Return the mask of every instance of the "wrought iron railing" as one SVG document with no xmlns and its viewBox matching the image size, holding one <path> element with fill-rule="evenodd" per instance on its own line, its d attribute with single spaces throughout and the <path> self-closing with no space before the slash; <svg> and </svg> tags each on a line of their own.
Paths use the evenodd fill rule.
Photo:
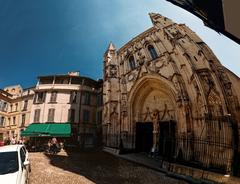
<svg viewBox="0 0 240 184">
<path fill-rule="evenodd" d="M 163 145 L 159 146 L 159 154 L 162 158 L 164 160 L 175 163 L 207 170 L 211 170 L 217 172 L 223 173 L 227 173 L 231 170 L 231 166 L 233 155 L 233 149 L 231 144 L 224 143 L 208 140 L 196 138 L 167 138 L 162 141 Z"/>
</svg>

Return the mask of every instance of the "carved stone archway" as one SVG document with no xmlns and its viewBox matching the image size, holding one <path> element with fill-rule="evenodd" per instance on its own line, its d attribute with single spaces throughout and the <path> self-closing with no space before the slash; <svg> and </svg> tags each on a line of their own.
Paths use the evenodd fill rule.
<svg viewBox="0 0 240 184">
<path fill-rule="evenodd" d="M 158 76 L 145 76 L 136 82 L 129 95 L 130 119 L 132 129 L 131 131 L 134 135 L 137 122 L 152 122 L 153 126 L 153 146 L 155 147 L 158 141 L 159 129 L 159 123 L 162 121 L 166 122 L 167 121 L 173 120 L 177 123 L 177 107 L 175 98 L 176 94 L 174 87 L 173 88 L 172 83 L 165 79 Z"/>
</svg>

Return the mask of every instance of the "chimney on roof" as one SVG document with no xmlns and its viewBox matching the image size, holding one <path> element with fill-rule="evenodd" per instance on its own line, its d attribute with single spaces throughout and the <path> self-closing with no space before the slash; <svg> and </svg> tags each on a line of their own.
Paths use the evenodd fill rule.
<svg viewBox="0 0 240 184">
<path fill-rule="evenodd" d="M 80 76 L 80 72 L 78 71 L 72 71 L 67 73 L 69 74 L 67 75 L 72 76 Z"/>
</svg>

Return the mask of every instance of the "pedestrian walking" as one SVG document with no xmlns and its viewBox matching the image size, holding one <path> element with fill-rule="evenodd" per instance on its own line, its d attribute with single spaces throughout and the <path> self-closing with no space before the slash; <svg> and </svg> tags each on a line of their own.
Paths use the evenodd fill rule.
<svg viewBox="0 0 240 184">
<path fill-rule="evenodd" d="M 47 147 L 47 152 L 50 153 L 52 144 L 51 143 L 51 139 L 49 139 L 47 144 L 48 148 Z"/>
<path fill-rule="evenodd" d="M 20 140 L 19 139 L 18 144 L 23 144 L 23 141 L 21 137 Z"/>
<path fill-rule="evenodd" d="M 51 141 L 53 154 L 56 154 L 57 152 L 57 140 L 54 136 Z"/>
<path fill-rule="evenodd" d="M 16 138 L 17 137 L 13 136 L 10 143 L 11 145 L 15 145 L 16 143 Z"/>
</svg>

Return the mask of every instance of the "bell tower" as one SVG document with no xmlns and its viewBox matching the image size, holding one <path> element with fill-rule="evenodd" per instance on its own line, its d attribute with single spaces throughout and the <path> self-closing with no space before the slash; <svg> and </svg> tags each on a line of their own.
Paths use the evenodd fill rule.
<svg viewBox="0 0 240 184">
<path fill-rule="evenodd" d="M 104 143 L 108 146 L 118 147 L 119 143 L 120 133 L 119 121 L 120 123 L 120 112 L 119 114 L 120 106 L 119 99 L 120 95 L 119 80 L 119 68 L 117 60 L 117 56 L 116 49 L 112 42 L 111 42 L 108 47 L 104 55 L 104 70 L 103 91 L 103 102 L 104 106 L 103 111 L 103 134 L 110 135 L 109 137 L 105 137 Z"/>
</svg>

